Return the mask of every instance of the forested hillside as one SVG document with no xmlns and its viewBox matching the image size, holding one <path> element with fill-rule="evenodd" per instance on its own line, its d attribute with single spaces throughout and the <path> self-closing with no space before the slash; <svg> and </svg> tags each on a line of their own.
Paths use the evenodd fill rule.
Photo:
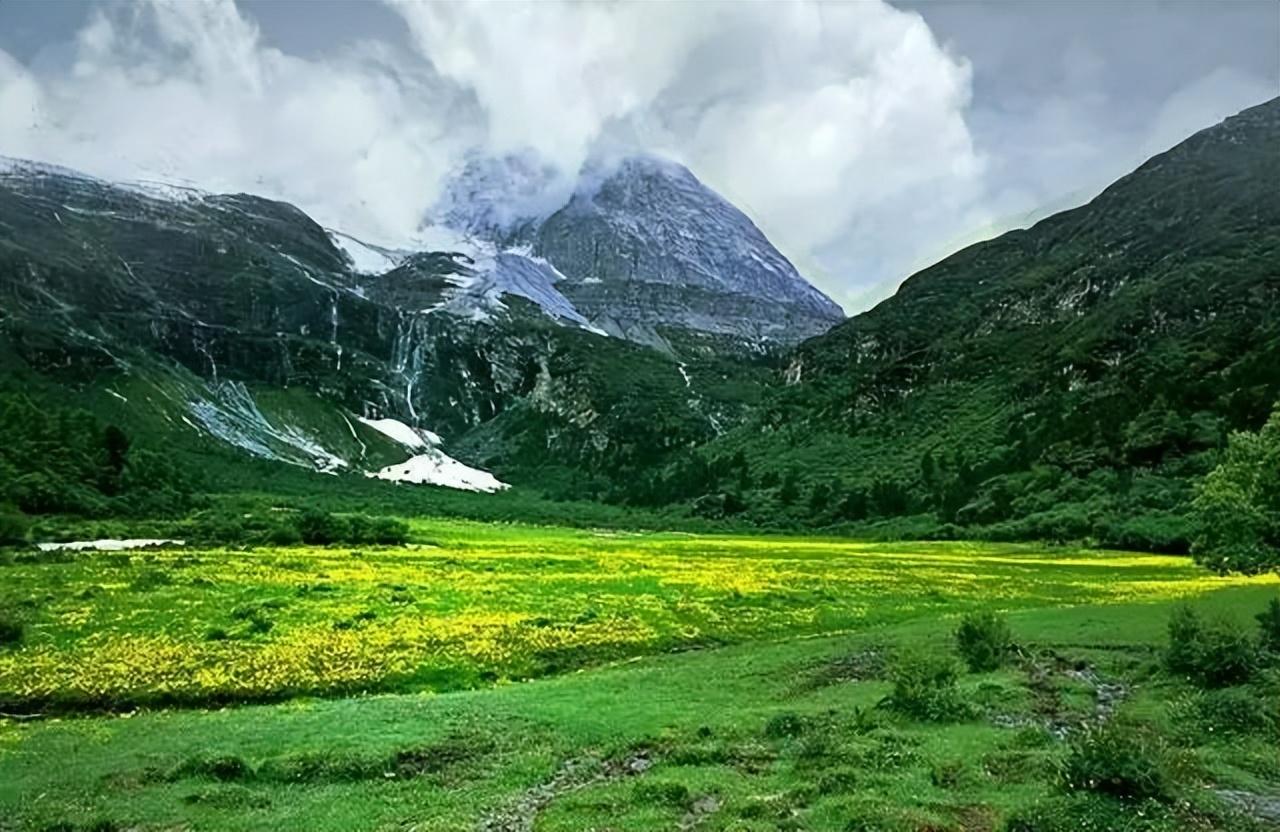
<svg viewBox="0 0 1280 832">
<path fill-rule="evenodd" d="M 1116 544 L 1185 551 L 1191 532 L 1187 515 L 1193 484 L 1213 466 L 1231 430 L 1259 428 L 1280 396 L 1280 199 L 1280 104 L 1280 98 L 1243 112 L 1155 157 L 1083 206 L 961 251 L 908 279 L 892 299 L 796 349 L 779 373 L 777 389 L 747 423 L 637 488 L 634 500 L 651 503 L 678 495 L 706 513 L 739 515 L 761 523 L 824 525 L 916 516 L 906 527 L 921 533 L 958 533 L 957 526 L 999 537 L 1095 538 Z"/>
</svg>

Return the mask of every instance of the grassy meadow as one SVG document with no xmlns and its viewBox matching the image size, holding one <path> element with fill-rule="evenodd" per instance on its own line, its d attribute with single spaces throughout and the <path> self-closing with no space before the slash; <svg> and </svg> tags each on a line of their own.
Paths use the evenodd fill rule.
<svg viewBox="0 0 1280 832">
<path fill-rule="evenodd" d="M 0 808 L 0 830 L 605 830 L 854 830 L 1249 829 L 1260 821 L 1236 804 L 1280 790 L 1280 745 L 1265 718 L 1257 731 L 1215 716 L 1208 693 L 1160 669 L 1170 611 L 1180 600 L 1247 624 L 1277 592 L 1280 578 L 1216 578 L 1184 558 L 1026 545 L 854 542 L 838 539 L 598 531 L 443 520 L 415 521 L 409 546 L 186 549 L 122 552 L 12 552 L 0 557 L 0 607 L 19 610 L 27 625 L 22 643 L 0 650 Z M 1154 727 L 1180 784 L 1173 793 L 1115 807 L 1104 793 L 1063 791 L 1061 770 L 1081 732 L 1122 718 Z M 958 673 L 954 694 L 963 706 L 941 715 L 885 706 L 901 693 L 894 663 L 912 653 L 950 656 L 958 617 L 983 609 L 1007 613 L 1017 652 L 994 670 Z M 1064 819 L 1060 828 L 1035 819 L 1036 810 Z"/>
</svg>

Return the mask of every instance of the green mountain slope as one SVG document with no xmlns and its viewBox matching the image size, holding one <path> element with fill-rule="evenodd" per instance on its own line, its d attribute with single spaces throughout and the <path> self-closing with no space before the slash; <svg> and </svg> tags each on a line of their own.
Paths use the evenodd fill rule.
<svg viewBox="0 0 1280 832">
<path fill-rule="evenodd" d="M 687 329 L 673 329 L 661 351 L 599 333 L 527 296 L 555 296 L 533 260 L 520 260 L 478 280 L 474 261 L 460 254 L 419 253 L 381 275 L 359 273 L 331 235 L 292 205 L 254 197 L 113 184 L 67 170 L 0 158 L 0 392 L 17 391 L 36 402 L 16 405 L 18 413 L 85 407 L 126 430 L 139 448 L 263 459 L 336 473 L 360 473 L 404 460 L 407 453 L 357 418 L 394 419 L 444 437 L 444 447 L 512 482 L 538 485 L 564 496 L 594 496 L 677 450 L 708 441 L 739 419 L 767 377 L 766 359 L 749 343 Z M 32 426 L 33 447 L 47 442 L 42 429 Z M 0 493 L 0 502 L 25 502 L 20 495 Z"/>
<path fill-rule="evenodd" d="M 702 450 L 702 462 L 671 469 L 649 485 L 650 493 L 721 494 L 761 521 L 826 522 L 929 513 L 945 524 L 994 525 L 996 534 L 1136 536 L 1174 548 L 1185 544 L 1185 529 L 1179 518 L 1191 478 L 1203 472 L 1229 430 L 1261 425 L 1280 393 L 1280 199 L 1280 104 L 1277 98 L 1204 130 L 1115 183 L 1089 204 L 964 250 L 908 279 L 893 298 L 797 348 L 778 382 L 779 388 L 752 421 Z"/>
</svg>

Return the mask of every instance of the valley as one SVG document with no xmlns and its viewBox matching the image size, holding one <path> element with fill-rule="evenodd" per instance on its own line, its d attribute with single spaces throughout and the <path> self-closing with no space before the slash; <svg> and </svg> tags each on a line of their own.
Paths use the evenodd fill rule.
<svg viewBox="0 0 1280 832">
<path fill-rule="evenodd" d="M 68 552 L 11 558 L 2 566 L 6 588 L 34 602 L 23 650 L 0 654 L 0 829 L 268 828 L 485 830 L 680 829 L 1078 829 L 1116 811 L 1103 795 L 1060 783 L 1059 767 L 1076 758 L 1096 726 L 1140 716 L 1170 743 L 1141 751 L 1164 779 L 1133 808 L 1145 829 L 1247 829 L 1258 820 L 1215 794 L 1268 795 L 1280 778 L 1273 723 L 1246 710 L 1215 711 L 1218 693 L 1162 672 L 1167 620 L 1178 601 L 1246 625 L 1280 586 L 1280 577 L 1214 578 L 1178 557 L 1021 545 L 856 543 L 838 539 L 588 531 L 539 526 L 415 520 L 408 547 L 260 548 L 245 552 L 187 547 L 129 552 Z M 953 630 L 964 613 L 1006 610 L 1016 651 L 987 671 L 954 670 L 927 712 L 901 701 L 905 656 L 953 654 Z"/>
<path fill-rule="evenodd" d="M 529 3 L 529 38 L 506 36 L 486 4 L 260 4 L 226 3 L 0 4 L 0 153 L 0 221 L 0 832 L 1276 832 L 1280 825 L 1280 97 L 1229 72 L 1159 94 L 1133 91 L 1117 132 L 1056 143 L 1077 121 L 1050 84 L 976 112 L 993 79 L 923 21 L 975 4 Z M 126 154 L 83 116 L 156 110 L 67 100 L 98 76 L 164 94 L 166 116 L 129 128 Z M 73 41 L 11 61 L 3 23 L 53 9 L 87 16 Z M 322 65 L 281 45 L 330 13 L 364 21 Z M 1098 37 L 1061 55 L 1063 67 L 994 76 L 1102 78 Z M 176 104 L 205 102 L 192 80 L 229 84 L 194 118 Z M 209 122 L 249 102 L 248 135 Z M 153 53 L 177 64 L 210 62 L 188 80 L 144 59 Z M 869 309 L 844 308 L 887 280 L 898 289 Z M 191 165 L 209 188 L 149 177 Z M 182 146 L 151 157 L 151 127 Z M 96 71 L 118 54 L 138 71 Z M 661 15 L 696 13 L 672 28 L 663 38 Z M 274 18 L 309 18 L 265 38 Z M 1185 31 L 1214 29 L 1196 7 Z M 690 87 L 656 105 L 680 76 Z M 1037 17 L 1025 32 L 1059 34 Z M 1160 4 L 1171 20 L 1193 4 Z"/>
</svg>

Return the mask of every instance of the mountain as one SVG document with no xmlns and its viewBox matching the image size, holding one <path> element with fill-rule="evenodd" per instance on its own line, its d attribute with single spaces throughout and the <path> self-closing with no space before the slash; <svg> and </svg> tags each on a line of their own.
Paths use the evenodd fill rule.
<svg viewBox="0 0 1280 832">
<path fill-rule="evenodd" d="M 651 319 L 655 327 L 671 323 L 687 340 L 659 351 L 605 332 L 564 292 L 575 282 L 529 246 L 503 246 L 456 229 L 442 229 L 443 251 L 409 252 L 379 248 L 320 226 L 293 205 L 244 194 L 220 195 L 155 184 L 120 184 L 37 163 L 3 159 L 0 175 L 0 385 L 85 402 L 155 446 L 179 448 L 232 447 L 251 456 L 326 471 L 383 471 L 413 449 L 370 426 L 390 420 L 444 440 L 429 443 L 430 472 L 453 470 L 445 446 L 507 479 L 547 482 L 587 495 L 674 451 L 715 437 L 754 401 L 769 359 L 757 341 L 725 341 L 723 321 L 708 313 L 706 331 L 688 321 Z M 738 277 L 725 273 L 721 292 L 731 294 Z M 468 473 L 458 481 L 489 482 Z"/>
<path fill-rule="evenodd" d="M 587 165 L 566 203 L 552 211 L 557 190 L 551 172 L 523 158 L 472 161 L 448 189 L 441 212 L 444 222 L 518 252 L 527 252 L 553 266 L 558 274 L 557 290 L 596 328 L 613 335 L 671 351 L 688 335 L 714 335 L 761 347 L 773 344 L 791 345 L 823 332 L 844 319 L 843 310 L 805 280 L 745 214 L 701 183 L 686 167 L 657 157 L 643 155 Z"/>
<path fill-rule="evenodd" d="M 794 349 L 777 379 L 775 390 L 747 424 L 703 448 L 698 462 L 673 467 L 647 486 L 652 493 L 723 494 L 757 521 L 826 522 L 929 513 L 940 522 L 989 527 L 995 535 L 1075 538 L 1093 536 L 1121 543 L 1150 534 L 1160 546 L 1184 547 L 1186 529 L 1178 522 L 1193 480 L 1209 466 L 1228 431 L 1261 426 L 1280 393 L 1280 205 L 1273 188 L 1280 179 L 1280 102 L 1279 98 L 1240 113 L 1153 158 L 1085 205 L 963 250 L 906 280 L 894 297 Z"/>
<path fill-rule="evenodd" d="M 802 279 L 747 218 L 677 165 L 647 157 L 590 167 L 555 199 L 549 171 L 532 166 L 506 183 L 518 193 L 507 202 L 501 162 L 465 170 L 417 252 L 378 248 L 319 225 L 293 206 L 253 196 L 114 183 L 30 162 L 0 162 L 0 426 L 28 425 L 30 437 L 6 435 L 21 457 L 0 456 L 0 481 L 24 481 L 24 463 L 47 458 L 87 422 L 64 408 L 82 408 L 183 469 L 213 470 L 246 456 L 334 474 L 349 472 L 488 490 L 524 483 L 553 495 L 657 505 L 764 525 L 888 524 L 906 533 L 1078 539 L 1173 550 L 1187 546 L 1186 506 L 1194 482 L 1214 463 L 1229 431 L 1261 426 L 1280 391 L 1280 209 L 1271 187 L 1280 177 L 1279 99 L 1248 110 L 1154 158 L 1085 205 L 964 250 L 906 280 L 895 296 L 851 320 Z M 107 430 L 56 471 L 91 471 L 104 495 L 131 479 L 117 463 L 127 442 Z M 0 498 L 46 508 L 56 503 L 40 479 Z"/>
</svg>

